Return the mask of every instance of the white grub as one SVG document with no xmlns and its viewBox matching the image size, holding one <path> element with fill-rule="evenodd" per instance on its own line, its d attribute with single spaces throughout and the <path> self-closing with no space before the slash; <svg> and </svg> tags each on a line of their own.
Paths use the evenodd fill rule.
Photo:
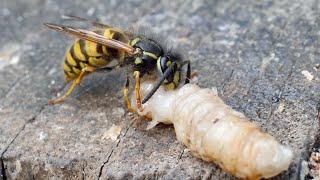
<svg viewBox="0 0 320 180">
<path fill-rule="evenodd" d="M 112 141 L 116 141 L 121 132 L 122 128 L 120 126 L 112 125 L 112 127 L 107 131 L 103 134 L 102 139 L 103 140 L 107 139 L 111 139 Z"/>
<path fill-rule="evenodd" d="M 309 71 L 305 70 L 301 71 L 301 73 L 310 81 L 312 81 L 314 77 Z"/>
<path fill-rule="evenodd" d="M 222 101 L 212 90 L 201 88 L 196 85 L 188 84 L 175 91 L 166 91 L 161 87 L 149 101 L 144 106 L 144 112 L 137 112 L 141 115 L 152 116 L 152 121 L 149 127 L 150 128 L 160 122 L 174 125 L 175 130 L 178 141 L 182 142 L 193 155 L 203 160 L 216 163 L 223 169 L 239 178 L 252 179 L 257 179 L 273 177 L 283 171 L 288 169 L 293 157 L 291 149 L 278 143 L 276 139 L 266 133 L 262 132 L 258 126 L 250 122 L 243 114 L 233 110 Z M 141 89 L 142 95 L 146 95 L 147 92 L 151 90 L 154 82 L 149 81 L 142 84 Z M 134 95 L 131 100 L 134 102 Z"/>
</svg>

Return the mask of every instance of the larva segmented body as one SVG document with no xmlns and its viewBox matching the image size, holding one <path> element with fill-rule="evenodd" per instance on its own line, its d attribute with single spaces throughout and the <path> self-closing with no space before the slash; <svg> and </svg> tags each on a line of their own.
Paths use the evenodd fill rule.
<svg viewBox="0 0 320 180">
<path fill-rule="evenodd" d="M 261 131 L 259 127 L 252 123 L 241 113 L 235 111 L 228 106 L 210 89 L 204 89 L 192 84 L 188 84 L 175 91 L 169 93 L 162 88 L 145 104 L 143 112 L 139 112 L 140 115 L 149 115 L 153 119 L 149 127 L 150 128 L 161 122 L 174 125 L 175 130 L 178 140 L 188 147 L 192 154 L 206 161 L 218 163 L 221 168 L 240 178 L 253 179 L 268 178 L 274 176 L 287 169 L 291 162 L 293 155 L 292 151 L 288 148 L 278 143 L 275 138 Z M 152 87 L 152 82 L 147 82 L 142 85 L 143 94 L 146 94 Z"/>
</svg>

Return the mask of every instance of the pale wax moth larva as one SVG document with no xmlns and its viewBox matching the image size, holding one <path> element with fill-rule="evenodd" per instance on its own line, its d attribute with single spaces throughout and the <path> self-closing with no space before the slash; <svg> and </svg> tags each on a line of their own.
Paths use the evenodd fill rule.
<svg viewBox="0 0 320 180">
<path fill-rule="evenodd" d="M 160 122 L 167 124 L 173 124 L 178 141 L 182 142 L 190 151 L 192 155 L 207 161 L 216 163 L 223 169 L 239 178 L 252 179 L 257 179 L 273 177 L 283 171 L 288 169 L 293 157 L 293 153 L 291 149 L 278 143 L 276 139 L 268 134 L 261 131 L 259 127 L 251 122 L 242 114 L 232 109 L 223 102 L 212 90 L 201 88 L 193 84 L 188 84 L 174 91 L 166 91 L 161 87 L 149 101 L 144 106 L 144 112 L 137 112 L 141 115 L 152 117 L 152 120 L 147 128 L 151 128 Z M 141 86 L 142 96 L 152 89 L 154 82 L 150 81 L 146 81 Z M 131 101 L 134 102 L 134 96 Z"/>
</svg>

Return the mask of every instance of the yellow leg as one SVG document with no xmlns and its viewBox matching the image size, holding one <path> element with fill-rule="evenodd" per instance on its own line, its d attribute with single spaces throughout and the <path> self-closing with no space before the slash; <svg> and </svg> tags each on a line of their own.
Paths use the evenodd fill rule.
<svg viewBox="0 0 320 180">
<path fill-rule="evenodd" d="M 127 77 L 125 87 L 123 89 L 124 98 L 128 109 L 130 112 L 134 112 L 136 111 L 132 108 L 131 103 L 131 102 L 128 96 L 129 92 L 129 77 Z"/>
<path fill-rule="evenodd" d="M 89 72 L 94 72 L 95 70 L 95 68 L 93 67 L 88 67 L 90 66 L 83 68 L 81 71 L 81 72 L 77 78 L 77 79 L 74 80 L 71 86 L 66 93 L 62 96 L 58 98 L 49 100 L 49 104 L 52 105 L 62 102 L 71 94 L 77 85 L 79 85 L 85 75 Z"/>
<path fill-rule="evenodd" d="M 143 109 L 141 101 L 140 86 L 140 73 L 139 71 L 135 71 L 134 73 L 135 79 L 135 85 L 136 101 L 137 108 L 141 113 L 143 110 Z"/>
</svg>

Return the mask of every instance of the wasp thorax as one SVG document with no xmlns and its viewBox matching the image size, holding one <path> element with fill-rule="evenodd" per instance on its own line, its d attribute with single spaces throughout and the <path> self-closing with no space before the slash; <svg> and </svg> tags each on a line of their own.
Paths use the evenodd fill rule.
<svg viewBox="0 0 320 180">
<path fill-rule="evenodd" d="M 134 62 L 134 70 L 136 71 L 140 71 L 141 75 L 142 75 L 153 70 L 156 66 L 157 60 L 163 53 L 161 46 L 151 39 L 143 38 L 138 37 L 130 41 L 130 45 L 141 50 L 141 54 L 135 57 Z"/>
</svg>

